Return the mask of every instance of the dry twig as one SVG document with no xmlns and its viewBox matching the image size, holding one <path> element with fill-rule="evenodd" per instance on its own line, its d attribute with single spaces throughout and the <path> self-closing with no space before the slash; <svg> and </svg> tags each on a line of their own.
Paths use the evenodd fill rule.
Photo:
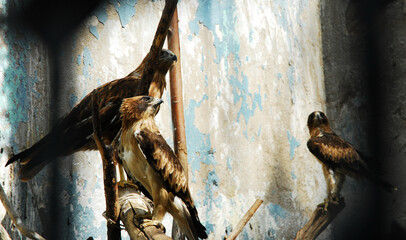
<svg viewBox="0 0 406 240">
<path fill-rule="evenodd" d="M 22 234 L 28 238 L 33 239 L 40 240 L 44 240 L 46 239 L 37 233 L 27 228 L 26 228 L 21 219 L 17 214 L 14 209 L 12 205 L 8 199 L 2 185 L 0 183 L 0 198 L 7 212 L 7 213 L 17 228 L 21 233 Z"/>
<path fill-rule="evenodd" d="M 263 202 L 262 200 L 258 199 L 257 199 L 251 207 L 246 213 L 229 236 L 224 238 L 227 240 L 233 240 L 240 234 L 244 227 L 248 222 L 260 206 Z"/>
<path fill-rule="evenodd" d="M 326 212 L 324 205 L 321 205 L 316 208 L 309 220 L 302 229 L 298 231 L 294 239 L 295 240 L 311 240 L 316 239 L 319 235 L 333 220 L 341 211 L 345 206 L 344 198 L 340 198 L 338 204 L 329 204 Z"/>
</svg>

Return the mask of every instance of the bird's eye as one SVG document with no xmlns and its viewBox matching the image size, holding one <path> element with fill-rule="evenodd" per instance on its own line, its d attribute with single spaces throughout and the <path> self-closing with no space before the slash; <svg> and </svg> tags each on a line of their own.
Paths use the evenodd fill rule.
<svg viewBox="0 0 406 240">
<path fill-rule="evenodd" d="M 151 97 L 147 96 L 146 96 L 141 99 L 144 101 L 149 102 L 153 99 Z"/>
</svg>

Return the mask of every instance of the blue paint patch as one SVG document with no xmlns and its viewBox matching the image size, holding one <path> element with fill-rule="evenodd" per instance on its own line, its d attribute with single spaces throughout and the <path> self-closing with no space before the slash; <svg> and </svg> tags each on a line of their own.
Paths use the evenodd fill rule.
<svg viewBox="0 0 406 240">
<path fill-rule="evenodd" d="M 92 67 L 93 63 L 93 62 L 90 50 L 88 47 L 84 47 L 83 60 L 84 67 L 83 68 L 83 75 L 84 75 L 86 79 L 90 79 L 89 67 Z"/>
<path fill-rule="evenodd" d="M 98 38 L 99 40 L 99 35 L 97 30 L 97 26 L 90 26 L 89 29 L 91 34 L 95 36 L 97 40 Z"/>
<path fill-rule="evenodd" d="M 0 69 L 4 78 L 2 85 L 0 104 L 0 110 L 4 112 L 6 118 L 1 118 L 0 123 L 3 126 L 10 124 L 10 128 L 0 132 L 0 142 L 4 141 L 13 148 L 15 152 L 19 152 L 19 146 L 16 141 L 15 137 L 20 128 L 20 124 L 28 121 L 29 115 L 33 112 L 35 115 L 35 108 L 31 108 L 31 98 L 40 98 L 41 94 L 36 91 L 36 85 L 39 81 L 36 70 L 33 75 L 29 75 L 27 69 L 28 61 L 32 61 L 31 57 L 32 45 L 36 45 L 40 44 L 38 39 L 30 35 L 19 32 L 18 35 L 16 30 L 3 25 L 0 28 L 7 33 L 0 37 L 3 38 L 6 44 L 0 47 Z"/>
<path fill-rule="evenodd" d="M 240 115 L 244 116 L 246 123 L 248 123 L 249 118 L 253 116 L 256 109 L 258 107 L 262 110 L 260 91 L 257 94 L 248 92 L 248 78 L 242 73 L 240 73 L 238 67 L 241 66 L 241 60 L 239 55 L 240 47 L 240 42 L 238 33 L 236 31 L 236 6 L 234 0 L 199 0 L 199 4 L 195 15 L 195 19 L 189 22 L 189 27 L 192 34 L 197 35 L 199 34 L 199 24 L 203 24 L 213 35 L 214 39 L 213 43 L 217 52 L 213 62 L 219 65 L 222 59 L 224 59 L 223 63 L 226 71 L 227 79 L 231 85 L 234 98 L 234 105 L 241 100 L 241 106 L 237 116 L 237 120 L 239 123 Z M 233 55 L 233 74 L 230 74 L 230 65 L 229 57 Z M 221 33 L 221 37 L 219 36 L 219 32 Z"/>
<path fill-rule="evenodd" d="M 259 137 L 261 133 L 262 126 L 260 124 L 259 130 L 258 128 L 257 136 Z"/>
<path fill-rule="evenodd" d="M 278 72 L 277 77 L 279 81 L 281 79 L 283 75 L 280 73 L 279 74 Z"/>
<path fill-rule="evenodd" d="M 214 158 L 214 155 L 212 154 L 213 150 L 211 146 L 210 134 L 202 133 L 194 126 L 195 118 L 195 110 L 200 107 L 203 102 L 208 100 L 208 96 L 204 95 L 200 101 L 190 100 L 190 101 L 185 111 L 185 118 L 186 136 L 188 140 L 187 148 L 188 150 L 189 163 L 191 167 L 192 173 L 192 181 L 195 181 L 195 172 L 198 172 L 202 163 L 210 165 L 216 165 L 217 163 Z"/>
<path fill-rule="evenodd" d="M 81 59 L 81 55 L 78 55 L 77 58 L 77 64 L 80 66 L 82 60 Z"/>
<path fill-rule="evenodd" d="M 77 96 L 73 94 L 71 94 L 69 100 L 69 104 L 72 109 L 76 104 L 78 101 L 78 96 Z"/>
<path fill-rule="evenodd" d="M 103 4 L 99 7 L 98 8 L 94 13 L 98 20 L 98 21 L 104 25 L 107 20 L 108 20 L 108 16 L 106 8 L 106 6 L 107 5 Z"/>
<path fill-rule="evenodd" d="M 231 157 L 228 157 L 227 160 L 227 166 L 228 170 L 232 170 L 231 161 L 232 161 Z"/>
<path fill-rule="evenodd" d="M 135 8 L 134 8 L 137 3 L 137 0 L 124 0 L 112 1 L 110 0 L 110 3 L 113 4 L 119 16 L 121 24 L 123 28 L 129 23 L 131 19 L 135 14 L 136 13 Z"/>
<path fill-rule="evenodd" d="M 271 204 L 266 205 L 266 209 L 267 209 L 269 214 L 274 218 L 276 223 L 277 223 L 282 219 L 283 219 L 287 218 L 290 214 L 290 213 L 279 205 L 270 203 Z"/>
<path fill-rule="evenodd" d="M 237 115 L 237 122 L 239 122 L 240 116 L 243 115 L 245 120 L 246 125 L 248 122 L 249 118 L 253 116 L 257 107 L 257 105 L 262 112 L 263 108 L 262 110 L 262 104 L 260 92 L 260 87 L 258 84 L 258 92 L 253 94 L 248 91 L 248 80 L 247 76 L 242 73 L 241 72 L 241 76 L 243 80 L 241 82 L 233 76 L 230 76 L 230 84 L 232 87 L 232 92 L 234 96 L 234 104 L 235 104 L 241 100 L 241 106 L 239 111 Z M 247 100 L 249 96 L 250 97 L 252 101 L 252 102 L 251 106 L 249 105 Z"/>
<path fill-rule="evenodd" d="M 289 66 L 288 70 L 287 71 L 287 75 L 289 82 L 289 88 L 291 92 L 291 96 L 293 104 L 295 104 L 296 100 L 295 91 L 294 92 L 295 81 L 295 77 L 294 72 L 295 74 L 295 68 L 293 66 Z"/>
<path fill-rule="evenodd" d="M 236 6 L 233 0 L 199 0 L 199 5 L 196 12 L 195 17 L 196 18 L 189 23 L 189 28 L 194 35 L 199 35 L 199 28 L 198 24 L 201 23 L 213 33 L 214 37 L 214 45 L 216 48 L 216 56 L 215 63 L 218 64 L 222 58 L 226 58 L 233 52 L 235 60 L 239 59 L 238 54 L 240 48 L 239 37 L 235 30 L 236 16 Z M 216 32 L 216 26 L 219 26 L 219 31 L 223 33 L 221 42 Z"/>
<path fill-rule="evenodd" d="M 295 172 L 291 171 L 291 176 L 294 181 L 295 179 L 296 181 L 297 177 L 294 173 Z"/>
<path fill-rule="evenodd" d="M 192 41 L 193 38 L 192 35 L 189 34 L 187 38 L 189 41 Z"/>
<path fill-rule="evenodd" d="M 249 34 L 249 43 L 252 43 L 253 41 L 253 36 L 254 32 L 252 28 L 251 27 Z"/>
<path fill-rule="evenodd" d="M 300 145 L 299 141 L 293 136 L 290 133 L 290 131 L 287 131 L 287 135 L 290 146 L 290 156 L 291 160 L 293 160 L 294 154 L 295 149 L 299 147 Z"/>
</svg>

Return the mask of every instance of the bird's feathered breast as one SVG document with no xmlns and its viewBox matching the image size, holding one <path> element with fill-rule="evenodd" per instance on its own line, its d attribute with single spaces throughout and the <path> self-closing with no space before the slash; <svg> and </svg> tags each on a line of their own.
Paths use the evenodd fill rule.
<svg viewBox="0 0 406 240">
<path fill-rule="evenodd" d="M 357 171 L 366 166 L 356 150 L 352 145 L 345 141 L 334 133 L 321 133 L 317 136 L 313 137 L 308 140 L 307 146 L 311 153 L 317 157 L 320 161 L 328 167 L 334 170 L 338 169 L 354 171 Z"/>
</svg>

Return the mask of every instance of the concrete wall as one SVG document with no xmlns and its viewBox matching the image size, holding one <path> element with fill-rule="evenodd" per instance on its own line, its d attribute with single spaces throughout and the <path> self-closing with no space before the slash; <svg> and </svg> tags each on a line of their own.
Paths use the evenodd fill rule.
<svg viewBox="0 0 406 240">
<path fill-rule="evenodd" d="M 320 165 L 307 150 L 306 143 L 309 135 L 306 125 L 307 115 L 314 110 L 325 110 L 325 94 L 323 76 L 322 47 L 319 0 L 271 1 L 196 0 L 180 2 L 178 6 L 184 88 L 184 100 L 190 174 L 190 186 L 202 221 L 210 233 L 210 239 L 219 239 L 228 234 L 256 199 L 261 198 L 264 202 L 242 233 L 239 239 L 291 239 L 306 221 L 316 205 L 325 198 L 325 184 Z M 61 112 L 67 112 L 91 90 L 108 81 L 125 76 L 136 67 L 149 48 L 163 7 L 164 1 L 110 1 L 95 11 L 63 45 L 63 87 L 61 93 Z M 3 25 L 1 38 L 1 66 L 0 84 L 3 89 L 0 93 L 0 143 L 5 150 L 1 155 L 1 164 L 5 163 L 12 147 L 16 152 L 30 146 L 48 132 L 49 61 L 46 48 L 39 40 L 27 33 L 9 29 Z M 98 152 L 87 152 L 60 159 L 62 184 L 59 197 L 64 208 L 60 224 L 62 239 L 106 238 L 105 220 L 101 215 L 104 210 L 104 199 L 101 163 Z M 50 183 L 45 183 L 47 169 L 27 184 L 19 183 L 16 176 L 18 165 L 2 169 L 3 183 L 28 225 L 41 232 L 46 231 L 47 191 Z M 169 96 L 166 91 L 163 97 L 166 103 L 161 109 L 157 120 L 167 141 L 172 144 L 172 133 L 170 119 Z M 3 224 L 16 239 L 18 234 L 12 228 L 2 209 Z M 3 0 L 1 8 L 4 14 L 13 2 Z M 331 236 L 328 230 L 323 237 Z"/>
<path fill-rule="evenodd" d="M 323 0 L 321 4 L 321 10 L 323 45 L 323 55 L 327 113 L 332 121 L 332 126 L 337 133 L 352 143 L 360 150 L 380 162 L 384 178 L 396 185 L 399 189 L 398 193 L 390 194 L 378 190 L 369 181 L 356 181 L 349 178 L 343 188 L 342 194 L 346 200 L 346 207 L 333 223 L 331 227 L 335 239 L 364 239 L 370 236 L 369 240 L 380 235 L 380 239 L 396 239 L 391 237 L 396 236 L 400 239 L 404 239 L 406 226 L 404 213 L 405 203 L 404 157 L 406 152 L 405 145 L 405 107 L 404 94 L 406 89 L 405 72 L 405 51 L 404 42 L 406 38 L 405 24 L 406 16 L 406 3 L 400 0 L 390 1 L 337 1 Z M 374 9 L 374 3 L 377 9 L 376 14 L 369 15 Z"/>
</svg>

